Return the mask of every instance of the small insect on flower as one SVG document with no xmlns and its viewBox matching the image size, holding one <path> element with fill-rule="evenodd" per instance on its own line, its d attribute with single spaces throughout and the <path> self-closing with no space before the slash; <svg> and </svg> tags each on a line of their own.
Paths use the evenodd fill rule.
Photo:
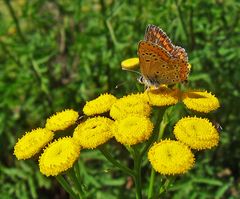
<svg viewBox="0 0 240 199">
<path fill-rule="evenodd" d="M 171 41 L 164 31 L 155 25 L 148 25 L 145 33 L 144 40 L 140 41 L 138 47 L 138 53 L 140 64 L 140 70 L 142 75 L 139 79 L 141 83 L 145 84 L 148 88 L 152 86 L 158 88 L 160 84 L 165 84 L 170 85 L 184 82 L 187 80 L 190 69 L 188 62 L 188 57 L 186 52 L 184 48 L 177 46 L 173 45 Z"/>
<path fill-rule="evenodd" d="M 221 133 L 223 129 L 221 125 L 217 122 L 214 120 L 211 121 L 212 123 L 215 127 L 219 134 L 220 133 Z"/>
<path fill-rule="evenodd" d="M 81 109 L 78 113 L 78 117 L 75 123 L 78 124 L 79 124 L 87 119 L 88 117 L 85 115 L 84 114 L 82 110 Z"/>
</svg>

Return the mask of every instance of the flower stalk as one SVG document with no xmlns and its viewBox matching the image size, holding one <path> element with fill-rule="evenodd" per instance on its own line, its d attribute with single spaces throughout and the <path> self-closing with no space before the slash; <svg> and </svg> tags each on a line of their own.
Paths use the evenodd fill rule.
<svg viewBox="0 0 240 199">
<path fill-rule="evenodd" d="M 115 160 L 115 159 L 109 152 L 106 148 L 105 145 L 103 145 L 98 148 L 102 154 L 103 154 L 105 158 L 115 166 L 117 167 L 125 173 L 133 177 L 135 176 L 134 171 L 133 171 L 119 162 L 120 161 Z"/>
<path fill-rule="evenodd" d="M 76 191 L 77 191 L 78 195 L 79 195 L 79 199 L 83 199 L 85 198 L 84 193 L 82 187 L 82 185 L 79 178 L 77 178 L 77 174 L 75 170 L 74 171 L 72 167 L 68 172 L 67 174 L 73 183 L 74 186 Z"/>
<path fill-rule="evenodd" d="M 69 184 L 62 175 L 58 175 L 57 177 L 56 175 L 56 179 L 59 183 L 64 189 L 71 197 L 71 198 L 75 199 L 79 199 L 79 197 L 74 192 Z"/>
<path fill-rule="evenodd" d="M 133 148 L 134 152 L 133 154 L 134 162 L 134 174 L 135 174 L 133 179 L 134 179 L 136 190 L 136 199 L 142 199 L 142 184 L 141 177 L 142 179 L 141 174 L 141 159 L 142 161 L 139 151 L 135 148 Z"/>
<path fill-rule="evenodd" d="M 152 168 L 151 167 L 151 172 L 149 184 L 148 193 L 148 199 L 151 199 L 153 196 L 154 184 L 156 173 L 156 171 Z M 168 120 L 167 122 L 165 118 L 167 117 L 164 117 L 166 112 L 166 110 L 162 116 L 162 119 L 160 124 L 159 127 L 159 132 L 158 134 L 157 141 L 160 141 L 162 138 L 166 127 L 168 123 Z"/>
</svg>

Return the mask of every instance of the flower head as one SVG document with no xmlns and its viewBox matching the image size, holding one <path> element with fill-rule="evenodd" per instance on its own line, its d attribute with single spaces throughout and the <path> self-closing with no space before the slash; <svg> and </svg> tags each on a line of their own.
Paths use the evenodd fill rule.
<svg viewBox="0 0 240 199">
<path fill-rule="evenodd" d="M 174 128 L 174 133 L 177 139 L 182 142 L 189 146 L 190 148 L 199 150 L 208 149 L 209 149 L 217 145 L 219 141 L 219 135 L 217 131 L 211 122 L 210 123 L 208 119 L 199 118 L 195 117 L 186 117 L 178 121 Z"/>
<path fill-rule="evenodd" d="M 134 69 L 138 67 L 139 65 L 139 58 L 129 58 L 131 59 L 127 59 L 121 62 L 121 64 L 122 68 L 127 70 L 128 69 Z"/>
<path fill-rule="evenodd" d="M 150 104 L 154 106 L 162 106 L 173 105 L 177 103 L 179 99 L 178 99 L 179 97 L 178 96 L 180 91 L 176 89 L 174 90 L 170 89 L 165 86 L 163 86 L 158 89 L 152 90 L 146 90 L 144 94 L 144 97 L 149 103 Z"/>
<path fill-rule="evenodd" d="M 125 118 L 126 117 L 129 115 L 136 115 L 134 114 L 145 116 L 149 116 L 151 112 L 151 108 L 149 104 L 147 103 L 142 94 L 133 94 L 121 98 L 116 101 L 111 108 L 110 112 L 110 116 L 114 119 L 116 120 Z"/>
<path fill-rule="evenodd" d="M 142 142 L 146 140 L 151 136 L 153 128 L 153 125 L 149 118 L 139 115 L 130 115 L 123 119 L 115 122 L 113 130 L 113 133 L 117 141 L 123 144 L 128 145 L 133 145 Z"/>
<path fill-rule="evenodd" d="M 110 119 L 103 117 L 96 117 L 88 119 L 86 121 L 78 125 L 74 131 L 73 138 L 84 148 L 92 149 L 106 142 L 111 138 L 113 137 L 111 129 L 112 127 L 113 121 Z"/>
<path fill-rule="evenodd" d="M 42 128 L 38 128 L 26 133 L 21 139 L 19 139 L 14 148 L 14 154 L 19 160 L 22 159 L 26 159 L 30 158 L 36 154 L 49 142 L 53 139 L 53 132 L 52 132 L 47 129 Z"/>
<path fill-rule="evenodd" d="M 39 159 L 39 162 L 40 172 L 47 176 L 55 176 L 67 170 L 72 167 L 75 161 L 76 161 L 80 154 L 80 146 L 75 142 L 73 138 L 68 137 L 64 137 L 57 140 L 52 143 L 46 148 L 42 154 Z"/>
<path fill-rule="evenodd" d="M 148 158 L 153 168 L 158 172 L 164 175 L 167 175 L 182 174 L 188 171 L 194 164 L 195 159 L 193 154 L 189 148 L 181 142 L 169 140 L 164 140 L 156 144 L 156 143 L 151 147 L 148 153 Z"/>
<path fill-rule="evenodd" d="M 218 99 L 213 95 L 212 94 L 207 92 L 207 91 L 204 92 L 200 91 L 189 91 L 183 94 L 183 102 L 187 107 L 187 108 L 200 112 L 207 113 L 214 110 L 218 109 L 220 105 Z"/>
<path fill-rule="evenodd" d="M 63 130 L 69 127 L 75 123 L 77 121 L 78 117 L 78 112 L 75 111 L 71 109 L 66 109 L 66 110 L 59 112 L 58 112 L 54 115 L 47 119 L 46 125 L 45 125 L 47 129 L 51 130 L 52 131 Z"/>
<path fill-rule="evenodd" d="M 86 114 L 88 116 L 99 114 L 109 111 L 113 103 L 117 100 L 116 97 L 110 94 L 102 94 L 97 98 L 91 101 L 87 102 L 83 109 L 84 114 Z"/>
</svg>

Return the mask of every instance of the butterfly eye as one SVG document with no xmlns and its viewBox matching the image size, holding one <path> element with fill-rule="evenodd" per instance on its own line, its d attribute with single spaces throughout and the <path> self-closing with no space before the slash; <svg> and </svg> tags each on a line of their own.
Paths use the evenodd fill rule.
<svg viewBox="0 0 240 199">
<path fill-rule="evenodd" d="M 139 78 L 137 79 L 139 83 L 144 84 L 144 77 L 143 76 L 139 76 L 141 77 L 137 77 Z"/>
</svg>

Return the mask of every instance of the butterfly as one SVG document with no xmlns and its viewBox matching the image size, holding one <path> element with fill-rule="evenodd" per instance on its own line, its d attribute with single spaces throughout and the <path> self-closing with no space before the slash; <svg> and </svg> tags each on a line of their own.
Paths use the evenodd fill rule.
<svg viewBox="0 0 240 199">
<path fill-rule="evenodd" d="M 173 45 L 171 41 L 164 31 L 158 27 L 154 25 L 148 25 L 145 33 L 144 40 L 139 41 L 138 50 L 138 54 L 140 63 L 140 67 L 141 75 L 138 79 L 140 83 L 145 84 L 148 88 L 152 86 L 158 88 L 161 84 L 165 84 L 170 85 L 187 81 L 188 75 L 189 74 L 188 59 L 187 53 L 186 53 L 184 48 L 177 46 Z"/>
</svg>

